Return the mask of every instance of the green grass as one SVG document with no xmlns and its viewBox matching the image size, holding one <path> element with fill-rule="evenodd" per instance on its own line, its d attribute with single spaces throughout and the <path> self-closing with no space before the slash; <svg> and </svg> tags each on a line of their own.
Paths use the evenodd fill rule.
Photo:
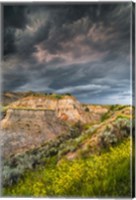
<svg viewBox="0 0 136 200">
<path fill-rule="evenodd" d="M 1 104 L 0 108 L 0 112 L 6 112 L 8 110 L 8 106 L 2 106 Z"/>
<path fill-rule="evenodd" d="M 111 115 L 111 113 L 112 112 L 108 111 L 107 112 L 103 114 L 101 118 L 101 122 L 103 122 L 108 119 Z"/>
<path fill-rule="evenodd" d="M 19 177 L 24 177 L 24 173 L 27 172 L 25 171 L 30 169 L 32 170 L 36 168 L 40 165 L 41 166 L 46 164 L 49 157 L 50 158 L 53 156 L 58 154 L 58 157 L 63 154 L 64 155 L 66 151 L 73 151 L 76 146 L 77 143 L 74 142 L 74 138 L 76 138 L 81 134 L 79 128 L 81 127 L 74 126 L 66 133 L 64 133 L 58 136 L 55 140 L 51 140 L 46 142 L 37 148 L 32 149 L 25 152 L 21 154 L 15 155 L 13 155 L 6 159 L 4 159 L 2 171 L 3 186 L 8 186 L 13 184 L 17 182 L 21 178 Z M 69 147 L 69 140 L 73 141 L 71 142 Z"/>
<path fill-rule="evenodd" d="M 109 106 L 109 110 L 105 113 L 103 114 L 101 118 L 101 122 L 102 122 L 108 119 L 109 118 L 117 111 L 123 110 L 123 109 L 128 107 L 125 105 L 121 105 L 115 104 L 117 105 L 113 105 Z"/>
<path fill-rule="evenodd" d="M 73 96 L 69 93 L 60 94 L 50 93 L 39 93 L 31 91 L 27 92 L 24 96 L 25 97 L 33 96 L 34 97 L 51 97 L 55 99 L 61 99 L 65 96 Z"/>
<path fill-rule="evenodd" d="M 18 184 L 8 187 L 3 190 L 3 196 L 33 196 L 38 197 L 42 196 L 63 197 L 126 197 L 130 196 L 130 152 L 130 139 L 127 139 L 116 147 L 110 149 L 107 153 L 104 153 L 99 156 L 95 156 L 89 157 L 85 159 L 80 158 L 73 161 L 69 161 L 64 158 L 56 165 L 57 161 L 57 156 L 50 158 L 44 167 L 40 167 L 34 171 L 29 171 L 25 173 L 25 177 L 18 182 Z"/>
<path fill-rule="evenodd" d="M 126 116 L 128 115 L 126 115 L 121 114 L 117 116 L 116 119 L 130 119 L 130 115 Z"/>
</svg>

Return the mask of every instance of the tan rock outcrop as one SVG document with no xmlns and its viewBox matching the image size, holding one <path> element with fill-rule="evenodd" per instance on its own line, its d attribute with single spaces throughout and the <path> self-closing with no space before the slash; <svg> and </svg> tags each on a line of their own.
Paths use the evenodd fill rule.
<svg viewBox="0 0 136 200">
<path fill-rule="evenodd" d="M 81 104 L 74 97 L 70 96 L 64 96 L 64 97 L 60 99 L 56 99 L 51 97 L 46 97 L 46 96 L 44 97 L 27 97 L 17 101 L 13 103 L 9 106 L 10 108 L 25 109 L 33 109 L 50 110 L 55 111 L 56 116 L 61 119 L 65 121 L 66 120 L 72 123 L 78 122 L 79 121 L 83 123 L 89 123 L 89 122 L 94 119 L 90 117 L 92 116 L 85 112 Z"/>
<path fill-rule="evenodd" d="M 58 98 L 54 97 L 50 95 L 43 95 L 38 96 L 31 96 L 23 97 L 16 101 L 8 105 L 8 109 L 4 118 L 1 122 L 1 135 L 0 133 L 1 138 L 3 153 L 4 156 L 7 156 L 28 150 L 29 149 L 37 147 L 41 145 L 47 141 L 53 139 L 69 130 L 67 123 L 73 124 L 79 121 L 84 124 L 88 123 L 92 123 L 96 121 L 99 121 L 101 116 L 103 112 L 107 112 L 107 110 L 100 107 L 92 106 L 88 106 L 89 111 L 85 110 L 86 106 L 84 107 L 75 97 L 66 95 Z"/>
<path fill-rule="evenodd" d="M 68 128 L 66 124 L 57 118 L 54 111 L 50 110 L 33 110 L 9 109 L 7 112 L 6 116 L 1 122 L 1 141 L 3 153 L 3 156 L 8 156 L 12 154 L 19 153 L 35 147 L 37 147 L 41 145 L 47 141 L 53 139 L 59 135 L 60 135 L 68 131 Z"/>
</svg>

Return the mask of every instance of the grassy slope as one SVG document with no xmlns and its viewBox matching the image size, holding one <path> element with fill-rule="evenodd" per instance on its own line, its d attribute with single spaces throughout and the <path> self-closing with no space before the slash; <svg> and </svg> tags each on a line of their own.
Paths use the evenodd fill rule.
<svg viewBox="0 0 136 200">
<path fill-rule="evenodd" d="M 25 177 L 16 185 L 5 189 L 4 195 L 15 196 L 55 196 L 90 197 L 124 197 L 130 196 L 130 140 L 126 139 L 123 143 L 119 145 L 114 148 L 110 148 L 109 152 L 104 153 L 99 156 L 95 156 L 89 157 L 85 159 L 81 158 L 73 161 L 69 161 L 64 159 L 56 166 L 56 157 L 52 157 L 46 166 L 39 168 L 35 171 L 30 171 L 26 172 Z"/>
<path fill-rule="evenodd" d="M 56 196 L 95 197 L 124 197 L 130 196 L 130 141 L 128 137 L 130 127 L 130 118 L 129 107 L 123 107 L 114 107 L 109 110 L 106 117 L 102 118 L 102 123 L 97 126 L 91 126 L 83 127 L 83 130 L 80 130 L 80 126 L 76 128 L 77 135 L 72 138 L 65 139 L 60 140 L 60 146 L 55 143 L 53 144 L 48 152 L 46 146 L 43 147 L 21 158 L 23 160 L 18 164 L 23 167 L 25 162 L 30 165 L 35 161 L 45 158 L 45 163 L 35 168 L 27 167 L 20 181 L 16 184 L 12 186 L 7 186 L 4 190 L 2 195 L 6 196 Z M 98 148 L 93 153 L 90 153 L 90 147 L 86 149 L 83 149 L 83 144 L 87 144 L 90 139 L 95 135 L 97 135 L 101 132 L 104 136 L 104 141 L 106 145 L 106 149 L 101 149 L 101 155 L 96 155 Z M 76 152 L 78 156 L 73 160 L 71 161 L 67 159 L 67 154 Z M 115 148 L 109 149 L 113 144 L 111 143 L 113 139 L 117 139 L 113 135 L 119 140 L 114 143 Z M 10 168 L 17 168 L 12 161 Z M 108 126 L 112 124 L 111 131 Z M 50 157 L 45 155 L 49 153 Z M 117 134 L 114 133 L 117 129 Z M 82 134 L 77 132 L 82 131 Z M 39 157 L 41 153 L 42 157 Z"/>
</svg>

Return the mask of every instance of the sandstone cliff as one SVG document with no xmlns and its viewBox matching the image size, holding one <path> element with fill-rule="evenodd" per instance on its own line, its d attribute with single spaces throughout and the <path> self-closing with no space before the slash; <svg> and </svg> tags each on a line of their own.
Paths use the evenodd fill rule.
<svg viewBox="0 0 136 200">
<path fill-rule="evenodd" d="M 50 110 L 30 110 L 24 109 L 26 110 L 20 109 L 8 109 L 6 116 L 1 122 L 1 139 L 3 154 L 3 156 L 8 156 L 12 154 L 18 153 L 38 146 L 43 144 L 46 141 L 53 139 L 59 135 L 60 135 L 64 133 L 69 130 L 68 129 L 67 125 L 57 118 L 54 111 Z"/>
<path fill-rule="evenodd" d="M 34 97 L 29 96 L 21 99 L 11 104 L 10 104 L 9 108 L 24 109 L 29 109 L 38 110 L 36 109 L 45 110 L 50 110 L 54 111 L 56 115 L 59 119 L 73 123 L 80 121 L 80 122 L 84 123 L 88 123 L 93 120 L 93 117 L 86 112 L 82 106 L 79 101 L 75 100 L 77 99 L 71 96 L 64 96 L 60 99 L 55 98 L 50 96 L 32 96 Z"/>
<path fill-rule="evenodd" d="M 60 135 L 68 131 L 68 127 L 78 122 L 82 124 L 92 124 L 100 121 L 101 117 L 103 113 L 107 112 L 107 109 L 100 106 L 82 105 L 75 97 L 67 95 L 56 95 L 34 94 L 34 95 L 27 93 L 20 93 L 18 94 L 14 94 L 18 99 L 7 106 L 7 110 L 4 116 L 4 119 L 1 120 L 1 127 L 2 129 L 1 134 L 3 151 L 3 155 L 5 156 L 25 151 L 29 149 L 34 148 L 39 146 L 45 142 L 55 138 Z M 8 95 L 13 97 L 13 93 L 11 94 Z"/>
</svg>

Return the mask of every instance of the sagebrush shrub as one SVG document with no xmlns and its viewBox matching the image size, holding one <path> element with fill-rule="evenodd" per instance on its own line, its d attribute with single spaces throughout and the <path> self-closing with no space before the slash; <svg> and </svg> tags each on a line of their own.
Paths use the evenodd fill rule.
<svg viewBox="0 0 136 200">
<path fill-rule="evenodd" d="M 43 167 L 38 169 L 34 172 L 30 171 L 26 173 L 24 179 L 20 180 L 19 183 L 11 187 L 7 187 L 4 191 L 3 195 L 18 196 L 33 196 L 67 197 L 130 197 L 131 195 L 130 183 L 131 179 L 130 174 L 130 139 L 127 139 L 116 147 L 112 148 L 106 153 L 104 153 L 99 156 L 95 156 L 84 159 L 81 158 L 70 161 L 63 159 L 56 166 L 56 157 L 48 160 L 48 164 Z"/>
</svg>

